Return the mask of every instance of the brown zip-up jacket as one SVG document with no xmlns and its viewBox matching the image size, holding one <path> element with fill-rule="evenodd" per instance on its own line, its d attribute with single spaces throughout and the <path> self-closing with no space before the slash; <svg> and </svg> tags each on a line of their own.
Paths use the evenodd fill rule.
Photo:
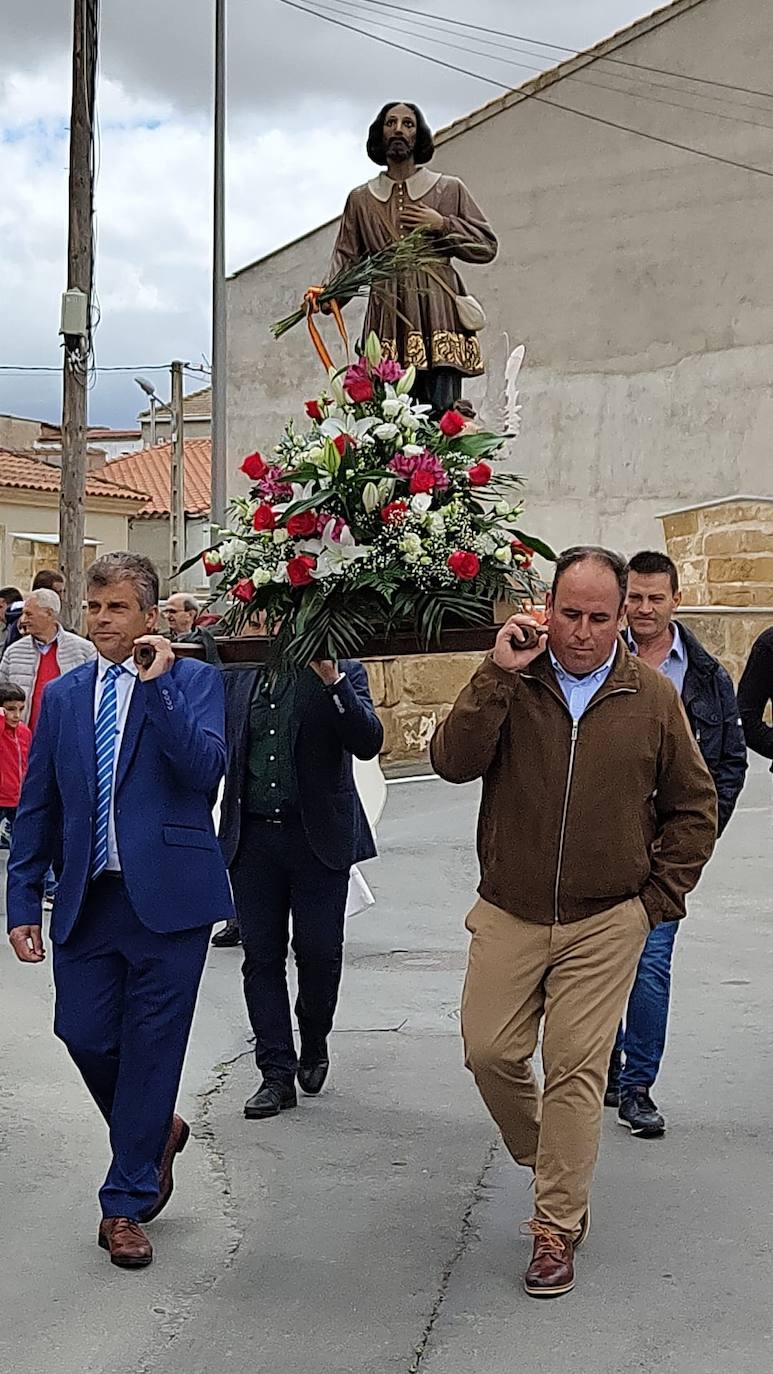
<svg viewBox="0 0 773 1374">
<path fill-rule="evenodd" d="M 543 924 L 577 921 L 639 895 L 653 927 L 661 921 L 685 916 L 685 896 L 694 888 L 715 844 L 717 821 L 716 793 L 673 685 L 667 678 L 632 656 L 620 640 L 612 669 L 578 722 L 573 722 L 546 651 L 520 673 L 508 673 L 486 658 L 431 741 L 431 760 L 438 775 L 455 784 L 483 778 L 483 793 L 478 825 L 478 852 L 481 870 L 480 895 L 487 901 L 524 919 Z"/>
</svg>

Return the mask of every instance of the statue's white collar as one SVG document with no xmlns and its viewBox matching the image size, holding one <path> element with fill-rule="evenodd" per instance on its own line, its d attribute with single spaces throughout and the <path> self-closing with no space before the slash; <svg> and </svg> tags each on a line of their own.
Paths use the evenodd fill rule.
<svg viewBox="0 0 773 1374">
<path fill-rule="evenodd" d="M 421 167 L 403 183 L 411 200 L 415 201 L 420 199 L 435 187 L 440 178 L 440 174 Z M 384 204 L 388 202 L 397 183 L 385 172 L 381 172 L 379 176 L 368 182 L 368 189 L 375 198 Z"/>
</svg>

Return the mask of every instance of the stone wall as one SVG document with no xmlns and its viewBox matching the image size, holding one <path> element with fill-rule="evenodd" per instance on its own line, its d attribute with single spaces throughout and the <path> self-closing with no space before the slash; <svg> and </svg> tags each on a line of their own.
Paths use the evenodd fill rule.
<svg viewBox="0 0 773 1374">
<path fill-rule="evenodd" d="M 773 499 L 738 496 L 677 511 L 662 516 L 667 550 L 679 568 L 685 600 L 692 606 L 773 607 Z"/>
<path fill-rule="evenodd" d="M 373 698 L 384 727 L 385 735 L 382 763 L 387 765 L 414 761 L 418 764 L 426 763 L 429 741 L 437 725 L 445 718 L 457 696 L 483 658 L 483 653 L 418 655 L 400 658 L 372 660 L 366 663 Z"/>
</svg>

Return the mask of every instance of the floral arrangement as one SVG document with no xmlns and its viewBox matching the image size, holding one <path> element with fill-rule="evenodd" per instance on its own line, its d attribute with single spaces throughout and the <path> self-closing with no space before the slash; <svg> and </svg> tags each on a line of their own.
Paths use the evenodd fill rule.
<svg viewBox="0 0 773 1374">
<path fill-rule="evenodd" d="M 300 434 L 291 421 L 270 459 L 253 452 L 240 467 L 252 483 L 250 494 L 231 502 L 231 526 L 202 557 L 207 575 L 221 575 L 216 595 L 229 598 L 226 626 L 236 632 L 260 611 L 283 662 L 302 667 L 315 658 L 337 659 L 356 655 L 370 638 L 410 626 L 427 647 L 448 625 L 491 623 L 493 600 L 535 596 L 541 585 L 531 565 L 535 551 L 550 559 L 553 552 L 539 540 L 520 531 L 520 478 L 492 466 L 508 436 L 466 432 L 466 420 L 453 409 L 434 422 L 428 408 L 410 397 L 416 374 L 383 357 L 378 339 L 372 334 L 356 364 L 330 376 L 325 394 L 306 403 L 309 431 Z"/>
</svg>

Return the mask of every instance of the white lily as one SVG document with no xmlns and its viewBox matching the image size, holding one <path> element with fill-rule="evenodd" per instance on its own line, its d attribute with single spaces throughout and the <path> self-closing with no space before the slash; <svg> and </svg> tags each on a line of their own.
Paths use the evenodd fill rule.
<svg viewBox="0 0 773 1374">
<path fill-rule="evenodd" d="M 355 419 L 348 415 L 340 418 L 332 414 L 319 427 L 319 432 L 327 439 L 334 439 L 342 435 L 347 435 L 358 441 L 371 430 L 380 424 L 379 416 L 369 416 L 359 419 Z"/>
<path fill-rule="evenodd" d="M 366 512 L 370 514 L 375 510 L 379 503 L 379 497 L 378 488 L 371 480 L 364 486 L 361 497 L 363 506 Z"/>
<path fill-rule="evenodd" d="M 344 527 L 339 539 L 333 539 L 328 524 L 319 542 L 320 551 L 317 557 L 317 565 L 311 576 L 318 580 L 325 577 L 342 575 L 354 561 L 368 557 L 370 552 L 369 547 L 357 545 L 353 535 L 348 527 Z"/>
</svg>

